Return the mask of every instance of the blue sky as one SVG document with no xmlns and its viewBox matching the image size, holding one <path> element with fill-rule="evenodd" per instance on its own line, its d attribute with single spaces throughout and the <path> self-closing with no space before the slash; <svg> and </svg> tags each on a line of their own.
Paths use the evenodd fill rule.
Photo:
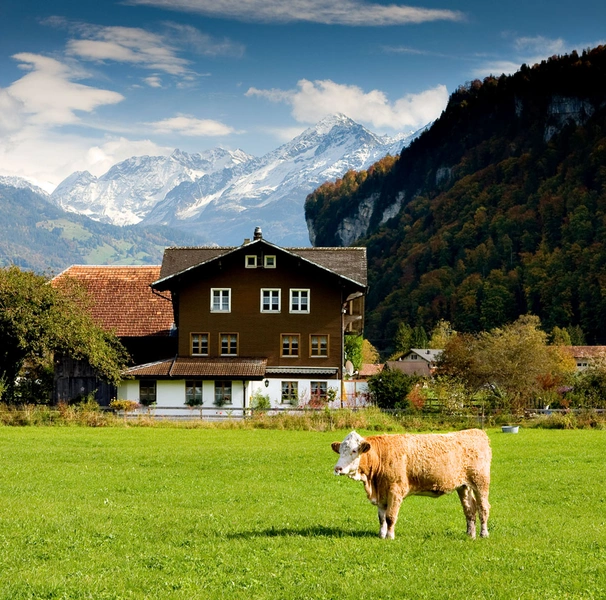
<svg viewBox="0 0 606 600">
<path fill-rule="evenodd" d="M 463 82 L 489 74 L 512 73 L 524 62 L 532 64 L 551 55 L 594 46 L 605 41 L 606 2 L 587 0 L 577 9 L 571 2 L 512 0 L 505 2 L 428 0 L 419 4 L 355 0 L 75 0 L 2 0 L 0 7 L 0 175 L 24 176 L 50 190 L 74 170 L 88 170 L 98 176 L 117 162 L 133 155 L 170 153 L 174 148 L 196 153 L 219 145 L 261 156 L 327 115 L 339 111 L 378 133 L 390 135 L 415 130 L 440 115 L 450 93 Z"/>
</svg>

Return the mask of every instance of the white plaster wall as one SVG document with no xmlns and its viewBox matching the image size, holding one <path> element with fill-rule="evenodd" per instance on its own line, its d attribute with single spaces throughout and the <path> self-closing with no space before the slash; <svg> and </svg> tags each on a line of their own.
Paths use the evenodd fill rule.
<svg viewBox="0 0 606 600">
<path fill-rule="evenodd" d="M 272 408 L 277 408 L 287 406 L 281 403 L 282 381 L 298 381 L 299 404 L 303 405 L 308 403 L 310 399 L 311 381 L 327 381 L 327 389 L 335 388 L 337 400 L 335 404 L 340 405 L 340 380 L 328 380 L 321 377 L 315 377 L 312 379 L 301 379 L 285 377 L 282 379 L 268 379 L 269 384 L 266 388 L 263 381 L 259 381 L 251 382 L 249 396 L 247 399 L 247 406 L 250 406 L 250 397 L 258 390 L 263 394 L 269 395 Z"/>
<path fill-rule="evenodd" d="M 139 380 L 125 380 L 118 384 L 117 391 L 117 399 L 122 400 L 130 400 L 134 401 L 139 402 Z"/>
<path fill-rule="evenodd" d="M 185 406 L 185 380 L 157 380 L 156 397 L 156 405 L 162 407 L 181 407 Z"/>
</svg>

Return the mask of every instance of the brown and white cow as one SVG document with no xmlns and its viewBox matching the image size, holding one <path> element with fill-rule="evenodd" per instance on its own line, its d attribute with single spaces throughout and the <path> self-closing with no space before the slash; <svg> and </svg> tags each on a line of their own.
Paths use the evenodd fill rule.
<svg viewBox="0 0 606 600">
<path fill-rule="evenodd" d="M 437 497 L 457 490 L 467 522 L 467 534 L 474 539 L 476 535 L 476 513 L 481 523 L 480 537 L 488 537 L 487 524 L 490 506 L 488 499 L 490 480 L 490 470 L 492 454 L 488 436 L 478 428 L 445 434 L 414 434 L 369 436 L 364 438 L 353 430 L 342 442 L 332 442 L 332 450 L 341 455 L 334 469 L 335 475 L 344 475 L 363 482 L 367 496 L 371 503 L 377 506 L 381 538 L 394 538 L 394 530 L 401 502 L 409 495 L 423 495 Z"/>
</svg>

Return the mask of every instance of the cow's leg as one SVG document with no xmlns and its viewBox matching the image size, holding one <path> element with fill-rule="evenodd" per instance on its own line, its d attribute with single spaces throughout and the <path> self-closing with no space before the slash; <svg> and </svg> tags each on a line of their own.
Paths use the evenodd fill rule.
<svg viewBox="0 0 606 600">
<path fill-rule="evenodd" d="M 387 529 L 386 536 L 387 539 L 394 539 L 395 535 L 395 524 L 396 524 L 400 507 L 403 498 L 400 494 L 394 493 L 391 491 L 388 496 L 388 501 L 387 508 L 385 515 Z"/>
<path fill-rule="evenodd" d="M 476 499 L 472 490 L 468 485 L 464 485 L 456 489 L 458 493 L 467 522 L 467 534 L 474 540 L 476 536 L 476 518 L 477 506 Z"/>
<path fill-rule="evenodd" d="M 485 538 L 489 536 L 487 525 L 489 515 L 490 505 L 488 498 L 488 485 L 474 489 L 477 500 L 478 507 L 478 511 L 481 527 L 480 537 Z"/>
<path fill-rule="evenodd" d="M 378 506 L 378 517 L 380 525 L 379 537 L 383 539 L 387 536 L 387 529 L 386 512 L 385 508 Z"/>
</svg>

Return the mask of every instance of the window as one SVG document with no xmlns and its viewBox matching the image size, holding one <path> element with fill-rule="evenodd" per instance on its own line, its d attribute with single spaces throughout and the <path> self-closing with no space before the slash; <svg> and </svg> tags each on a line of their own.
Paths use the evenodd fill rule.
<svg viewBox="0 0 606 600">
<path fill-rule="evenodd" d="M 311 381 L 311 401 L 320 401 L 325 402 L 327 399 L 327 382 L 317 382 Z"/>
<path fill-rule="evenodd" d="M 211 312 L 231 312 L 231 288 L 220 289 L 216 288 L 211 288 Z"/>
<path fill-rule="evenodd" d="M 256 268 L 257 266 L 257 256 L 255 255 L 246 255 L 245 258 L 245 268 Z"/>
<path fill-rule="evenodd" d="M 220 352 L 221 356 L 234 356 L 238 354 L 238 333 L 221 333 L 219 337 L 220 337 Z"/>
<path fill-rule="evenodd" d="M 208 351 L 209 335 L 206 333 L 191 333 L 191 355 L 199 355 L 206 356 L 208 355 Z"/>
<path fill-rule="evenodd" d="M 282 344 L 282 357 L 299 357 L 300 335 L 298 334 L 284 334 L 281 336 Z"/>
<path fill-rule="evenodd" d="M 199 406 L 203 404 L 202 387 L 202 380 L 186 380 L 186 397 L 185 404 L 188 406 Z"/>
<path fill-rule="evenodd" d="M 261 289 L 261 312 L 280 312 L 281 306 L 281 289 Z"/>
<path fill-rule="evenodd" d="M 290 289 L 290 313 L 309 313 L 309 303 L 310 291 L 307 289 Z"/>
<path fill-rule="evenodd" d="M 328 357 L 328 335 L 310 335 L 310 357 Z"/>
<path fill-rule="evenodd" d="M 140 380 L 139 401 L 142 405 L 146 406 L 150 406 L 156 402 L 156 381 L 150 381 Z"/>
<path fill-rule="evenodd" d="M 276 256 L 274 255 L 268 255 L 264 257 L 264 267 L 267 268 L 276 268 Z"/>
<path fill-rule="evenodd" d="M 219 407 L 232 404 L 232 381 L 215 381 L 215 397 L 214 404 Z"/>
<path fill-rule="evenodd" d="M 285 404 L 289 404 L 294 405 L 298 404 L 298 381 L 282 381 L 281 386 L 281 402 Z"/>
</svg>

